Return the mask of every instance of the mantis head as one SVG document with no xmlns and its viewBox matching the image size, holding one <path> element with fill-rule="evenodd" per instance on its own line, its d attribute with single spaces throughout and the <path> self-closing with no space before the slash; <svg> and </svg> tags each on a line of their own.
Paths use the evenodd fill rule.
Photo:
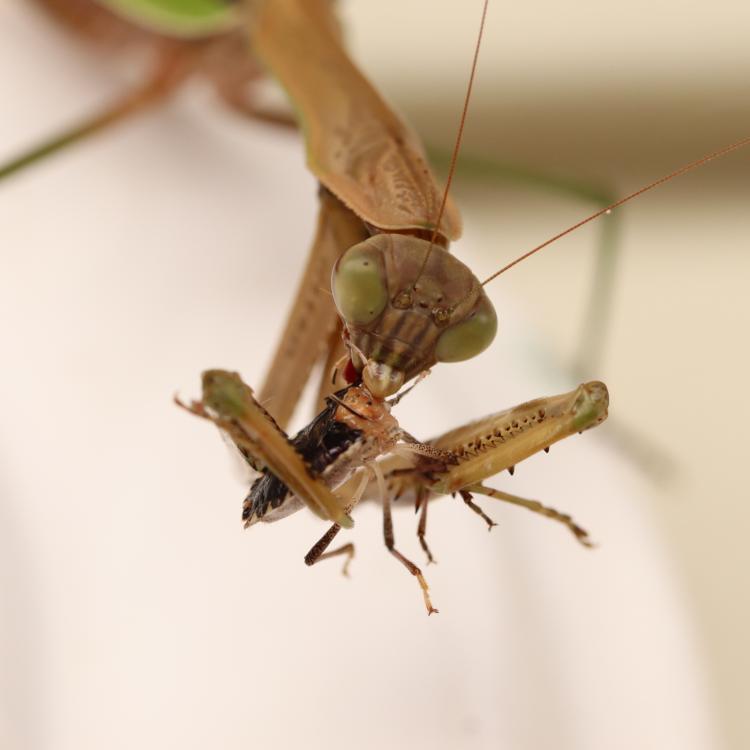
<svg viewBox="0 0 750 750">
<path fill-rule="evenodd" d="M 332 283 L 334 300 L 346 326 L 354 367 L 361 372 L 364 383 L 375 396 L 382 398 L 396 393 L 405 382 L 438 362 L 456 362 L 472 358 L 487 348 L 494 338 L 497 328 L 497 314 L 478 280 L 468 267 L 440 246 L 411 235 L 393 234 L 377 234 L 352 247 L 342 255 L 333 270 Z"/>
</svg>

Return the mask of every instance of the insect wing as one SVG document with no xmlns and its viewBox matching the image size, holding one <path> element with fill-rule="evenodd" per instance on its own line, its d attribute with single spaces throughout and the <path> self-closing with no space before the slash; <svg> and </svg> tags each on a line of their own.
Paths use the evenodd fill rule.
<svg viewBox="0 0 750 750">
<path fill-rule="evenodd" d="M 295 449 L 284 431 L 280 429 L 269 413 L 254 398 L 252 390 L 240 378 L 238 374 L 214 369 L 203 374 L 203 391 L 204 403 L 215 416 L 211 418 L 237 445 L 243 454 L 247 453 L 255 458 L 256 466 L 262 463 L 319 516 L 349 528 L 352 524 L 341 503 L 324 483 L 314 478 L 302 457 Z"/>
<path fill-rule="evenodd" d="M 253 17 L 251 32 L 253 50 L 286 90 L 296 109 L 306 138 L 308 166 L 321 182 L 364 221 L 384 230 L 433 229 L 442 196 L 417 137 L 390 109 L 371 85 L 354 66 L 342 48 L 328 0 L 277 0 L 260 4 Z M 441 232 L 451 240 L 461 235 L 461 220 L 450 200 L 441 222 Z"/>
</svg>

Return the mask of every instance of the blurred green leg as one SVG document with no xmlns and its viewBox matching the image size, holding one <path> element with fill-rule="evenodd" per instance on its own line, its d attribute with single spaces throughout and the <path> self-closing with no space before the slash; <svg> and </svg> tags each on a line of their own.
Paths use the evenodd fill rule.
<svg viewBox="0 0 750 750">
<path fill-rule="evenodd" d="M 171 58 L 163 61 L 154 74 L 144 85 L 129 93 L 120 100 L 88 119 L 59 134 L 0 165 L 0 181 L 18 173 L 31 166 L 38 163 L 95 134 L 103 131 L 137 113 L 161 101 L 175 89 L 189 71 L 189 67 L 183 59 Z"/>
</svg>

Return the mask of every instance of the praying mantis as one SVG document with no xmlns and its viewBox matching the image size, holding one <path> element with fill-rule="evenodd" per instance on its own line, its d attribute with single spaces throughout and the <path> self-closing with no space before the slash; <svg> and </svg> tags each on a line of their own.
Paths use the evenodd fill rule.
<svg viewBox="0 0 750 750">
<path fill-rule="evenodd" d="M 283 369 L 274 365 L 271 371 L 271 375 L 268 379 L 269 386 L 262 388 L 260 400 L 263 401 L 272 395 L 272 390 L 276 388 L 276 393 L 282 393 L 281 397 L 277 396 L 271 407 L 275 413 L 277 409 L 290 411 L 296 398 L 292 395 L 287 395 L 287 393 L 293 394 L 295 390 L 299 390 L 299 384 L 288 385 L 283 382 L 288 373 L 298 376 L 300 371 L 304 371 L 305 367 L 297 366 L 295 359 L 295 367 L 287 367 Z M 297 355 L 301 353 L 313 361 L 320 353 L 312 346 L 301 352 L 297 346 Z M 288 421 L 288 415 L 283 415 L 280 410 L 277 415 L 277 420 L 282 424 Z M 336 339 L 336 335 L 332 331 L 324 343 L 327 344 L 331 341 Z M 355 239 L 361 239 L 363 235 L 354 230 Z M 327 271 L 333 263 L 327 262 L 325 266 Z M 329 359 L 336 360 L 337 351 Z M 294 341 L 290 337 L 286 337 L 286 342 Z M 311 284 L 305 288 L 314 288 Z M 539 449 L 546 446 L 540 445 Z"/>
<path fill-rule="evenodd" d="M 367 488 L 364 480 L 348 501 L 337 502 L 321 479 L 312 475 L 281 431 L 322 347 L 328 364 L 339 360 L 341 331 L 331 327 L 336 315 L 329 300 L 319 294 L 314 280 L 334 265 L 334 300 L 344 326 L 351 382 L 362 382 L 368 407 L 394 394 L 409 380 L 439 360 L 460 361 L 482 352 L 495 336 L 495 313 L 472 273 L 442 249 L 450 238 L 458 237 L 460 223 L 444 192 L 442 202 L 417 139 L 390 111 L 349 62 L 332 31 L 326 4 L 280 2 L 263 4 L 251 21 L 253 48 L 276 73 L 300 111 L 308 146 L 308 162 L 323 185 L 318 233 L 300 292 L 259 400 L 277 398 L 279 415 L 274 421 L 235 374 L 215 372 L 204 374 L 204 399 L 188 408 L 222 427 L 257 469 L 267 469 L 284 482 L 298 499 L 335 524 L 305 558 L 309 565 L 319 560 L 342 525 L 351 525 L 348 512 Z M 445 456 L 429 456 L 436 443 L 418 447 L 415 452 L 432 460 L 429 468 L 412 463 L 389 471 L 411 474 L 415 486 L 408 488 L 422 502 L 423 514 L 421 538 L 423 543 L 428 493 L 461 493 L 473 509 L 470 490 L 501 499 L 512 498 L 482 485 L 481 481 L 559 439 L 597 424 L 606 417 L 607 389 L 599 383 L 585 386 L 573 394 L 528 405 L 443 437 Z M 405 491 L 389 485 L 377 460 L 383 452 L 396 448 L 396 435 L 364 459 L 373 472 L 383 505 L 385 546 L 420 582 L 428 615 L 435 611 L 421 570 L 395 548 L 390 504 Z M 359 433 L 365 433 L 385 416 L 363 417 L 356 408 L 345 407 L 360 420 Z M 568 522 L 570 518 L 518 497 L 510 500 Z M 460 478 L 461 454 L 479 465 Z M 307 366 L 297 361 L 305 338 Z M 550 427 L 551 412 L 565 424 Z M 573 526 L 580 539 L 586 534 Z M 290 45 L 299 55 L 287 53 Z"/>
</svg>

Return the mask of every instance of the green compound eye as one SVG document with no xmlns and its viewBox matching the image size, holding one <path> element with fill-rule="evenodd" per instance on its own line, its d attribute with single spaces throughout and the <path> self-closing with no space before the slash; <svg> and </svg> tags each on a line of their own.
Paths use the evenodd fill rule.
<svg viewBox="0 0 750 750">
<path fill-rule="evenodd" d="M 335 304 L 344 320 L 355 325 L 367 325 L 379 317 L 388 302 L 388 292 L 385 282 L 380 251 L 365 241 L 349 249 L 339 260 L 333 271 L 332 280 L 332 287 Z"/>
<path fill-rule="evenodd" d="M 446 362 L 457 362 L 472 358 L 486 349 L 494 339 L 497 331 L 497 318 L 494 308 L 487 298 L 483 298 L 478 304 L 476 308 L 469 318 L 446 330 L 439 338 L 436 345 L 435 354 L 437 361 Z"/>
</svg>

